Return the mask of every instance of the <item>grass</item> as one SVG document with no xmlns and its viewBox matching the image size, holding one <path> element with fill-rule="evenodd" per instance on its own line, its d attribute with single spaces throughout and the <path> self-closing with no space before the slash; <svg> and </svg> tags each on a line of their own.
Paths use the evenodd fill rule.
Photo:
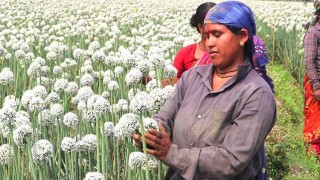
<svg viewBox="0 0 320 180">
<path fill-rule="evenodd" d="M 303 110 L 304 97 L 303 96 L 303 89 L 295 79 L 291 75 L 291 74 L 284 65 L 274 63 L 267 67 L 269 75 L 274 81 L 276 94 L 275 94 L 277 105 L 277 121 L 266 142 L 269 177 L 273 179 L 318 179 L 320 176 L 320 163 L 316 161 L 315 157 L 308 156 L 305 150 L 304 143 L 302 139 L 303 125 L 304 121 Z"/>
</svg>

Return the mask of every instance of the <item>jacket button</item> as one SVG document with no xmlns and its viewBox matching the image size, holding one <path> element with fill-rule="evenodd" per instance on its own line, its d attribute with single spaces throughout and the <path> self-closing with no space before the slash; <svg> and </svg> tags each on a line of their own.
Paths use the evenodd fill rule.
<svg viewBox="0 0 320 180">
<path fill-rule="evenodd" d="M 200 115 L 198 115 L 197 118 L 200 119 L 203 117 Z"/>
<path fill-rule="evenodd" d="M 190 146 L 193 146 L 194 144 L 194 142 L 192 140 L 190 143 Z"/>
</svg>

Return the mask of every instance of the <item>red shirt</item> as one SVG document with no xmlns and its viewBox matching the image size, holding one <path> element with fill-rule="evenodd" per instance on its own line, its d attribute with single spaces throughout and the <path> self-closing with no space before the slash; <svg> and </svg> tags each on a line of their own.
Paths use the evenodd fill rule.
<svg viewBox="0 0 320 180">
<path fill-rule="evenodd" d="M 196 48 L 196 44 L 192 44 L 190 45 L 189 45 L 180 49 L 178 53 L 176 55 L 174 60 L 173 65 L 178 71 L 177 76 L 179 78 L 181 77 L 182 73 L 190 69 L 194 64 L 197 60 L 194 56 L 194 55 Z"/>
</svg>

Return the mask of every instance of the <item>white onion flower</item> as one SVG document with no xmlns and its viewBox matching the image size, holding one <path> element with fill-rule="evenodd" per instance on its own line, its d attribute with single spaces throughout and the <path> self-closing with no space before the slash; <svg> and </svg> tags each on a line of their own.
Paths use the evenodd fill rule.
<svg viewBox="0 0 320 180">
<path fill-rule="evenodd" d="M 61 150 L 65 152 L 70 152 L 74 150 L 75 148 L 76 140 L 72 138 L 68 137 L 64 137 L 61 142 Z"/>
<path fill-rule="evenodd" d="M 148 101 L 147 101 L 150 97 L 150 96 L 147 92 L 143 91 L 139 92 L 130 100 L 130 110 L 134 113 L 141 113 L 147 111 Z"/>
<path fill-rule="evenodd" d="M 79 100 L 86 101 L 94 94 L 93 90 L 89 87 L 87 86 L 83 86 L 85 87 L 81 87 L 78 91 L 77 96 L 78 97 L 81 99 Z"/>
<path fill-rule="evenodd" d="M 66 92 L 71 95 L 72 95 L 76 94 L 79 88 L 77 83 L 75 82 L 69 82 L 67 88 L 65 89 L 65 93 Z"/>
<path fill-rule="evenodd" d="M 78 124 L 78 118 L 76 114 L 72 112 L 69 112 L 65 114 L 63 118 L 63 123 L 67 126 L 73 128 L 75 128 Z"/>
<path fill-rule="evenodd" d="M 155 156 L 151 155 L 148 154 L 147 156 L 148 162 L 148 166 L 149 170 L 154 170 L 158 168 L 158 160 Z"/>
<path fill-rule="evenodd" d="M 109 111 L 110 106 L 110 102 L 104 98 L 100 95 L 92 95 L 88 100 L 87 102 L 87 106 L 88 110 L 93 112 L 94 113 L 98 116 L 102 116 L 104 114 Z"/>
<path fill-rule="evenodd" d="M 148 118 L 143 118 L 144 131 L 147 132 L 148 132 L 149 129 L 154 129 L 158 131 L 159 129 L 158 130 L 158 125 L 157 121 L 151 118 L 150 118 L 146 117 Z"/>
<path fill-rule="evenodd" d="M 173 65 L 169 64 L 170 65 L 166 65 L 164 70 L 165 72 L 165 76 L 171 78 L 173 78 L 177 76 L 177 73 L 178 71 Z"/>
<path fill-rule="evenodd" d="M 92 134 L 87 134 L 89 135 L 85 135 L 82 139 L 83 141 L 89 145 L 87 150 L 90 151 L 95 151 L 97 147 L 97 140 L 96 135 Z"/>
<path fill-rule="evenodd" d="M 39 97 L 43 99 L 45 99 L 48 93 L 45 87 L 41 85 L 38 85 L 36 86 L 32 89 L 35 97 Z"/>
<path fill-rule="evenodd" d="M 127 114 L 122 115 L 119 121 L 116 125 L 114 129 L 114 133 L 115 137 L 120 138 L 118 139 L 123 139 L 131 137 L 134 133 L 135 132 L 139 129 L 140 126 L 139 121 L 139 116 L 135 114 L 131 113 L 127 113 Z"/>
<path fill-rule="evenodd" d="M 45 109 L 39 113 L 38 116 L 38 120 L 39 124 L 43 125 L 44 126 L 49 126 L 53 124 L 54 122 L 54 117 L 51 115 L 50 110 L 46 109 Z"/>
<path fill-rule="evenodd" d="M 0 84 L 5 85 L 7 85 L 13 82 L 14 80 L 14 75 L 12 71 L 8 68 L 4 68 L 0 73 Z"/>
<path fill-rule="evenodd" d="M 24 147 L 24 143 L 23 140 L 26 135 L 31 136 L 32 136 L 33 130 L 31 126 L 29 125 L 24 125 L 17 127 L 13 132 L 13 139 L 17 146 L 21 148 Z"/>
<path fill-rule="evenodd" d="M 8 144 L 4 144 L 0 146 L 0 164 L 7 165 L 14 157 L 14 151 L 13 147 Z"/>
<path fill-rule="evenodd" d="M 140 152 L 132 152 L 129 157 L 129 164 L 128 162 L 130 169 L 142 168 L 146 167 L 146 164 L 148 160 L 147 156 L 144 153 Z"/>
<path fill-rule="evenodd" d="M 87 172 L 84 180 L 105 180 L 105 178 L 101 173 L 97 172 L 88 172 L 88 174 Z"/>
<path fill-rule="evenodd" d="M 112 137 L 114 134 L 114 126 L 113 122 L 105 122 L 104 125 L 104 132 L 106 136 Z"/>
<path fill-rule="evenodd" d="M 49 94 L 48 95 L 45 99 L 45 102 L 48 104 L 54 103 L 58 103 L 60 99 L 60 98 L 59 94 L 55 92 L 52 92 Z"/>
<path fill-rule="evenodd" d="M 94 78 L 89 74 L 85 74 L 81 77 L 80 82 L 82 86 L 89 86 L 93 85 L 94 81 Z"/>
<path fill-rule="evenodd" d="M 143 75 L 141 71 L 139 69 L 133 68 L 127 73 L 127 75 L 125 77 L 125 81 L 128 85 L 132 85 L 135 84 L 140 83 Z"/>
<path fill-rule="evenodd" d="M 42 139 L 38 141 L 37 141 L 33 146 L 31 150 L 32 154 L 32 157 L 35 163 L 41 164 L 42 162 L 46 162 L 50 160 L 53 156 L 53 146 L 48 140 Z"/>
<path fill-rule="evenodd" d="M 51 106 L 50 112 L 53 117 L 58 117 L 64 113 L 64 109 L 62 105 L 58 103 L 54 104 Z"/>
<path fill-rule="evenodd" d="M 53 74 L 57 75 L 62 73 L 63 71 L 61 67 L 59 66 L 54 66 L 53 70 Z"/>
<path fill-rule="evenodd" d="M 62 92 L 63 91 L 67 88 L 68 84 L 68 80 L 66 79 L 57 79 L 55 83 L 54 84 L 54 91 L 58 92 Z"/>
<path fill-rule="evenodd" d="M 119 85 L 118 82 L 114 81 L 110 81 L 108 84 L 108 89 L 112 91 L 118 89 L 119 89 Z"/>
<path fill-rule="evenodd" d="M 44 109 L 45 107 L 45 101 L 40 97 L 34 97 L 30 100 L 29 105 L 29 109 L 31 112 L 36 111 L 40 111 Z"/>
</svg>

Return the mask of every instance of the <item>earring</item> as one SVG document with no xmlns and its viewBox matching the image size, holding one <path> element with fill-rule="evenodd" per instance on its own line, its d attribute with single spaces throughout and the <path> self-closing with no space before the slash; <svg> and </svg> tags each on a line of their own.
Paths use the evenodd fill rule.
<svg viewBox="0 0 320 180">
<path fill-rule="evenodd" d="M 240 46 L 243 47 L 244 45 L 244 43 L 242 42 L 240 42 Z"/>
</svg>

